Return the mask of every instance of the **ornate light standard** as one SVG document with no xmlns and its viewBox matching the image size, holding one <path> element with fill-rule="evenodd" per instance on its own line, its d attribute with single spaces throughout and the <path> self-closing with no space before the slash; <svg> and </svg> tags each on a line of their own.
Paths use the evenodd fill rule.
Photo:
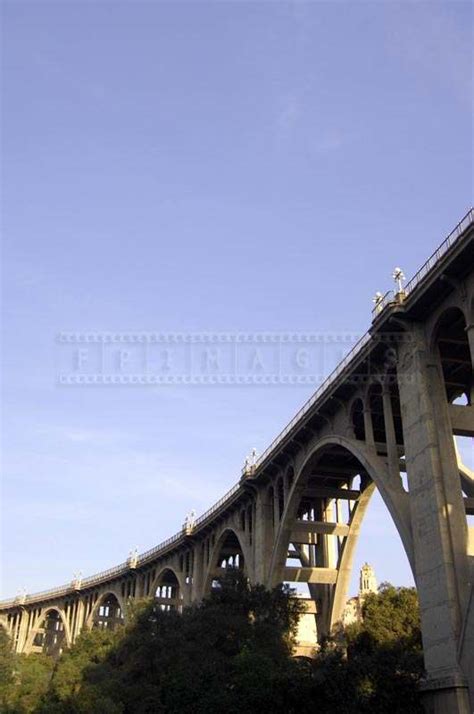
<svg viewBox="0 0 474 714">
<path fill-rule="evenodd" d="M 405 280 L 405 275 L 400 267 L 396 267 L 393 272 L 392 276 L 395 282 L 397 289 L 395 294 L 395 298 L 400 302 L 402 302 L 405 296 L 405 292 L 403 288 L 403 283 Z"/>
</svg>

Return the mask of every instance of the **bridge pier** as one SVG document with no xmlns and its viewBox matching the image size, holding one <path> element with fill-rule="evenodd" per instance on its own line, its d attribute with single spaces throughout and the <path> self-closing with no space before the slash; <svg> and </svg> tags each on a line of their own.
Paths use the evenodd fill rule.
<svg viewBox="0 0 474 714">
<path fill-rule="evenodd" d="M 463 673 L 460 660 L 461 637 L 468 600 L 470 575 L 466 544 L 468 536 L 464 505 L 444 383 L 438 361 L 433 357 L 422 328 L 411 326 L 407 340 L 401 344 L 398 377 L 409 488 L 416 584 L 419 596 L 424 656 L 427 678 L 422 687 L 428 714 L 466 714 L 470 712 L 468 677 L 470 677 L 471 697 L 474 693 L 473 671 Z"/>
</svg>

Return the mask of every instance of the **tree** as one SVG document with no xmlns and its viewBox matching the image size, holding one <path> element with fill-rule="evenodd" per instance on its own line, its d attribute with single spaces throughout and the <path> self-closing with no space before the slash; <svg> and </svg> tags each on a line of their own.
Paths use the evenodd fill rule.
<svg viewBox="0 0 474 714">
<path fill-rule="evenodd" d="M 293 683 L 300 675 L 300 664 L 290 657 L 301 604 L 283 587 L 268 591 L 261 586 L 250 586 L 240 574 L 233 572 L 201 604 L 184 609 L 183 613 L 165 612 L 153 601 L 140 602 L 130 614 L 128 625 L 108 644 L 103 633 L 96 634 L 94 642 L 86 637 L 64 655 L 53 678 L 50 692 L 39 711 L 74 712 L 194 712 L 225 711 L 230 713 L 245 711 L 291 712 L 297 708 L 298 690 Z"/>
<path fill-rule="evenodd" d="M 15 657 L 12 650 L 10 638 L 4 628 L 0 626 L 0 711 L 7 711 L 7 708 L 11 703 L 12 692 L 15 679 Z"/>
<path fill-rule="evenodd" d="M 4 629 L 0 627 L 0 712 L 7 714 L 22 714 L 34 711 L 39 701 L 48 689 L 54 664 L 53 660 L 45 655 L 38 654 L 33 656 L 17 655 L 12 650 L 11 641 Z"/>
<path fill-rule="evenodd" d="M 74 646 L 64 653 L 56 665 L 48 692 L 34 710 L 36 714 L 200 714 L 211 712 L 274 714 L 310 714 L 317 708 L 327 714 L 419 714 L 421 710 L 416 685 L 423 671 L 418 606 L 415 590 L 384 584 L 378 594 L 368 596 L 364 602 L 362 623 L 345 629 L 343 639 L 327 640 L 313 661 L 294 659 L 292 653 L 301 604 L 283 585 L 270 591 L 261 586 L 251 586 L 241 574 L 232 570 L 201 604 L 184 608 L 183 612 L 164 612 L 154 600 L 143 600 L 129 606 L 126 625 L 113 632 L 98 629 L 83 633 Z"/>
<path fill-rule="evenodd" d="M 363 624 L 347 627 L 346 634 L 349 640 L 356 639 L 358 634 L 363 631 L 370 637 L 372 641 L 379 644 L 388 643 L 394 644 L 398 643 L 405 648 L 421 650 L 421 635 L 418 597 L 415 588 L 395 587 L 389 583 L 381 583 L 378 594 L 370 593 L 365 597 L 362 609 Z"/>
<path fill-rule="evenodd" d="M 122 711 L 105 692 L 91 681 L 89 685 L 84 687 L 84 680 L 89 677 L 90 672 L 104 663 L 114 647 L 118 645 L 123 633 L 120 629 L 116 632 L 105 629 L 83 630 L 73 647 L 65 651 L 57 663 L 49 690 L 35 711 L 47 713 L 78 712 L 104 714 L 118 714 Z"/>
<path fill-rule="evenodd" d="M 323 701 L 328 712 L 337 712 L 343 714 L 369 714 L 376 711 L 380 714 L 417 714 L 422 711 L 417 686 L 423 671 L 423 664 L 418 599 L 414 588 L 399 588 L 383 583 L 378 594 L 369 594 L 364 601 L 362 609 L 362 622 L 347 627 L 344 632 L 345 642 L 343 646 L 329 643 L 316 660 L 316 675 L 318 683 L 318 699 Z"/>
</svg>

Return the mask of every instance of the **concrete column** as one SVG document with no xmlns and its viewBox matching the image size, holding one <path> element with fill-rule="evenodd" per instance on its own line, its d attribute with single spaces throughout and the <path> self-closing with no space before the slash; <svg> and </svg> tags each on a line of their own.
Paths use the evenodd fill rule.
<svg viewBox="0 0 474 714">
<path fill-rule="evenodd" d="M 71 632 L 72 641 L 74 642 L 77 638 L 81 632 L 84 620 L 85 612 L 85 606 L 82 597 L 77 604 L 77 608 L 74 625 L 74 631 Z"/>
<path fill-rule="evenodd" d="M 278 525 L 280 521 L 279 504 L 278 490 L 279 486 L 279 479 L 276 479 L 274 483 L 273 494 L 273 519 L 275 531 L 278 529 Z"/>
<path fill-rule="evenodd" d="M 16 648 L 16 652 L 22 652 L 26 643 L 27 638 L 29 633 L 28 626 L 29 614 L 27 610 L 23 609 L 21 611 L 21 620 L 19 624 L 18 637 Z"/>
<path fill-rule="evenodd" d="M 272 511 L 274 504 L 266 503 L 266 489 L 262 488 L 258 493 L 256 497 L 256 503 L 254 529 L 255 577 L 255 583 L 268 584 L 269 570 L 272 557 L 274 535 L 274 531 L 272 523 Z"/>
<path fill-rule="evenodd" d="M 192 584 L 191 601 L 194 602 L 198 601 L 203 597 L 204 577 L 206 568 L 204 562 L 202 550 L 202 543 L 199 542 L 194 544 L 193 572 L 192 577 Z"/>
<path fill-rule="evenodd" d="M 333 535 L 324 535 L 324 567 L 335 568 L 337 567 L 336 540 L 337 536 Z M 335 518 L 334 513 L 334 501 L 328 499 L 323 510 L 323 521 L 328 522 L 334 522 Z"/>
<path fill-rule="evenodd" d="M 474 316 L 472 316 L 471 321 L 466 327 L 466 331 L 468 338 L 471 356 L 471 361 L 474 366 L 474 324 L 473 319 L 474 321 Z"/>
<path fill-rule="evenodd" d="M 474 318 L 472 315 L 470 324 L 467 324 L 466 331 L 468 338 L 470 350 L 471 360 L 471 364 L 474 368 Z M 471 404 L 474 404 L 474 375 L 471 382 L 471 387 L 470 398 Z"/>
<path fill-rule="evenodd" d="M 373 430 L 372 415 L 369 406 L 364 406 L 363 414 L 364 420 L 365 439 L 366 443 L 369 448 L 375 448 L 375 443 Z"/>
<path fill-rule="evenodd" d="M 386 435 L 387 451 L 389 467 L 391 476 L 398 478 L 400 477 L 398 451 L 396 441 L 396 437 L 390 391 L 387 385 L 383 383 L 382 394 L 385 431 Z"/>
<path fill-rule="evenodd" d="M 470 710 L 467 678 L 474 688 L 472 665 L 470 673 L 462 670 L 459 659 L 459 644 L 468 597 L 469 570 L 467 556 L 467 527 L 445 391 L 438 360 L 430 354 L 422 328 L 412 327 L 406 341 L 400 344 L 398 376 L 406 457 L 414 552 L 415 575 L 420 603 L 423 645 L 427 680 L 424 686 L 430 714 L 469 714 Z"/>
<path fill-rule="evenodd" d="M 332 606 L 335 586 L 331 584 L 318 583 L 308 585 L 311 597 L 317 604 L 316 625 L 318 641 L 325 637 L 330 635 L 330 626 Z M 317 542 L 316 546 L 309 546 L 310 554 L 314 553 L 316 557 L 316 567 L 333 568 L 337 567 L 335 560 L 334 540 L 337 536 L 319 533 L 317 536 Z M 333 502 L 320 497 L 318 500 L 313 503 L 315 520 L 323 522 L 333 522 L 334 518 L 333 513 Z M 314 562 L 312 558 L 309 564 L 315 566 Z"/>
</svg>

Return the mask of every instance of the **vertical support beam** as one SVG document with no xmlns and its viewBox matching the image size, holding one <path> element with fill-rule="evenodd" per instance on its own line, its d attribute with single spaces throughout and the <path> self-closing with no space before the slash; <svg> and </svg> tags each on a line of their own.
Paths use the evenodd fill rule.
<svg viewBox="0 0 474 714">
<path fill-rule="evenodd" d="M 470 316 L 471 321 L 466 327 L 466 333 L 467 333 L 470 350 L 471 358 L 471 362 L 474 366 L 474 315 Z"/>
<path fill-rule="evenodd" d="M 467 680 L 469 675 L 474 686 L 473 673 L 463 672 L 460 665 L 458 649 L 464 610 L 467 604 L 469 573 L 467 557 L 467 527 L 445 391 L 439 364 L 431 357 L 425 335 L 420 327 L 413 325 L 405 341 L 400 346 L 398 375 L 408 478 L 414 550 L 415 574 L 420 603 L 423 644 L 427 680 L 425 686 L 431 713 L 440 714 L 448 711 L 453 714 L 468 714 L 470 710 Z"/>
<path fill-rule="evenodd" d="M 18 640 L 16 644 L 16 651 L 20 653 L 23 649 L 26 643 L 29 632 L 28 628 L 29 612 L 25 609 L 21 609 L 21 620 L 19 626 L 18 636 Z"/>
<path fill-rule="evenodd" d="M 372 416 L 371 411 L 369 405 L 364 405 L 363 414 L 364 422 L 365 440 L 368 447 L 375 450 L 375 442 L 374 438 Z"/>
<path fill-rule="evenodd" d="M 398 451 L 396 441 L 396 437 L 391 399 L 389 387 L 384 383 L 382 386 L 382 394 L 385 430 L 386 436 L 388 461 L 391 478 L 400 478 Z"/>
<path fill-rule="evenodd" d="M 466 328 L 466 332 L 468 337 L 471 359 L 471 365 L 474 365 L 474 315 L 470 315 L 470 322 Z M 470 402 L 474 405 L 474 374 L 471 379 Z"/>
<path fill-rule="evenodd" d="M 255 520 L 254 524 L 255 562 L 254 574 L 256 583 L 266 584 L 269 576 L 269 569 L 272 558 L 274 535 L 274 531 L 272 517 L 273 503 L 267 503 L 267 492 L 266 488 L 260 488 L 256 496 Z"/>
<path fill-rule="evenodd" d="M 335 587 L 333 584 L 318 583 L 313 585 L 309 584 L 309 588 L 312 599 L 316 601 L 317 605 L 316 610 L 316 617 L 317 635 L 319 640 L 330 635 L 331 617 L 332 604 Z M 327 534 L 318 533 L 316 546 L 309 546 L 310 552 L 314 549 L 316 556 L 316 567 L 331 568 L 336 568 L 334 542 L 336 536 Z M 333 504 L 331 500 L 321 497 L 314 504 L 314 516 L 315 520 L 323 522 L 333 522 Z"/>
<path fill-rule="evenodd" d="M 190 598 L 191 602 L 198 602 L 203 596 L 205 566 L 203 560 L 203 550 L 201 542 L 195 542 L 193 547 L 194 547 L 193 569 L 192 578 L 192 589 Z"/>
<path fill-rule="evenodd" d="M 81 631 L 85 620 L 85 607 L 84 602 L 82 598 L 80 598 L 77 603 L 77 607 L 74 626 L 74 630 L 71 633 L 72 642 L 75 642 Z"/>
<path fill-rule="evenodd" d="M 279 505 L 278 491 L 279 485 L 279 480 L 278 478 L 274 480 L 273 497 L 273 513 L 274 531 L 276 532 L 278 529 L 278 525 L 280 520 Z"/>
</svg>

